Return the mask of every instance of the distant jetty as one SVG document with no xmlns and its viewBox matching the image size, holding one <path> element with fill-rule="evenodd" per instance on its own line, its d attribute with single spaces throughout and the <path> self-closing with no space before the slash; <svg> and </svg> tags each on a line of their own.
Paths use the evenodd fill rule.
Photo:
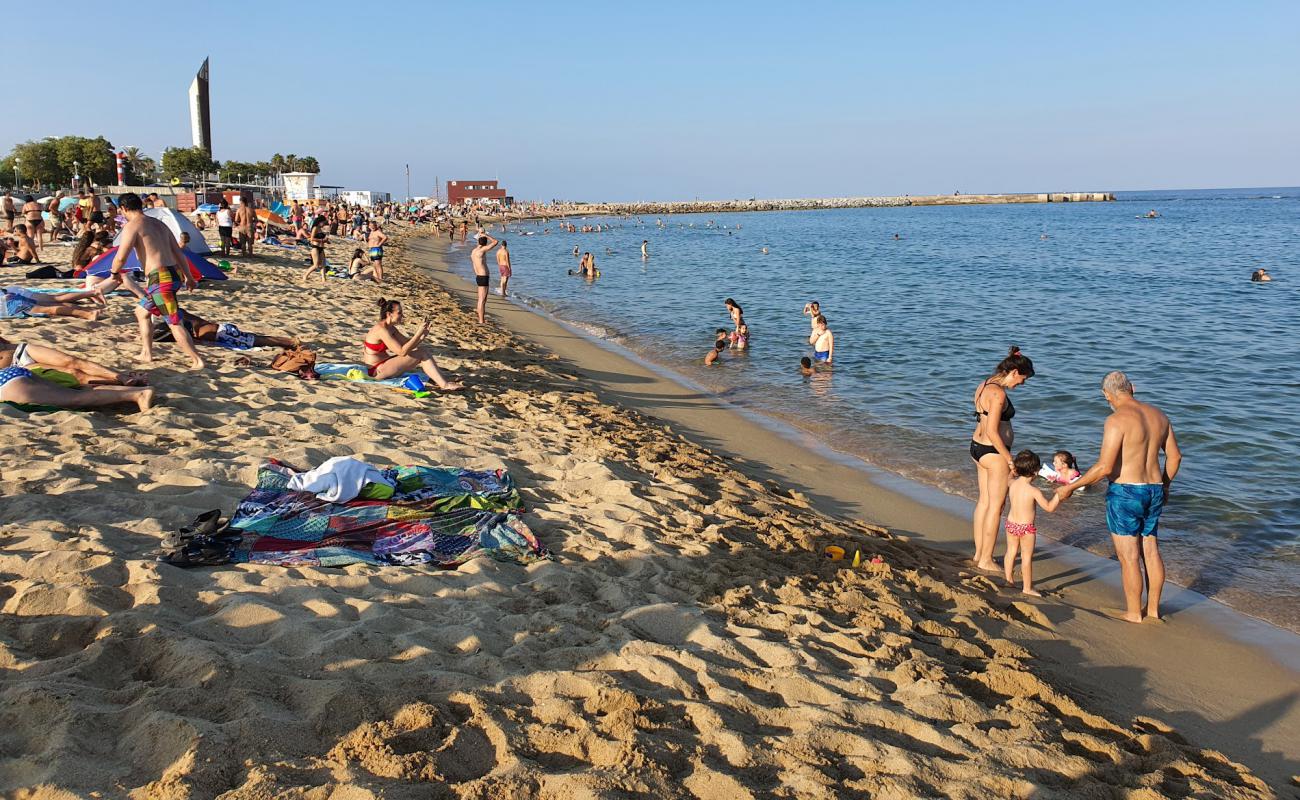
<svg viewBox="0 0 1300 800">
<path fill-rule="evenodd" d="M 888 207 L 991 204 L 1061 203 L 1074 202 L 1106 202 L 1115 200 L 1114 194 L 1107 192 L 1071 192 L 1065 193 L 971 194 L 785 199 L 611 203 L 578 203 L 566 208 L 566 213 L 595 214 L 643 214 L 707 213 Z"/>
</svg>

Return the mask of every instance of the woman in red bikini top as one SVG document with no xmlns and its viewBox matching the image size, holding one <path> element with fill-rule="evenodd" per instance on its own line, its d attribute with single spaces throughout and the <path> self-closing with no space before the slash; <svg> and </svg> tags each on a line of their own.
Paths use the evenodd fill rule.
<svg viewBox="0 0 1300 800">
<path fill-rule="evenodd" d="M 431 356 L 420 345 L 430 329 L 428 320 L 423 321 L 414 335 L 407 337 L 397 326 L 403 319 L 401 302 L 381 298 L 378 302 L 379 308 L 379 320 L 368 332 L 363 342 L 363 360 L 371 377 L 380 380 L 398 377 L 418 366 L 442 391 L 455 391 L 463 388 L 462 384 L 448 380 Z"/>
</svg>

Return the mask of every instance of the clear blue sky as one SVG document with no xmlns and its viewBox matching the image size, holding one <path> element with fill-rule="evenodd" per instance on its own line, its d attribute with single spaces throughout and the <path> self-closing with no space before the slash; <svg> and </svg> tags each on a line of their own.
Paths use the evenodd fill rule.
<svg viewBox="0 0 1300 800">
<path fill-rule="evenodd" d="M 0 151 L 21 140 L 62 134 L 105 135 L 117 146 L 134 145 L 157 157 L 165 146 L 190 144 L 186 88 L 204 56 L 211 55 L 215 158 L 257 161 L 278 152 L 316 155 L 323 165 L 322 182 L 405 194 L 404 164 L 410 162 L 413 194 L 429 194 L 435 178 L 499 178 L 517 198 L 612 200 L 1297 185 L 1300 173 L 1300 2 L 886 3 L 683 2 L 625 3 L 136 3 L 116 6 L 76 1 L 61 5 L 63 22 L 33 20 L 5 37 L 10 71 L 0 123 Z"/>
</svg>

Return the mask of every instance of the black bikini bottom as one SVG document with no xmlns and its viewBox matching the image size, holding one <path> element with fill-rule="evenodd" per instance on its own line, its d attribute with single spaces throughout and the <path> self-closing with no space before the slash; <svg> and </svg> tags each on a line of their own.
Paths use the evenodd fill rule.
<svg viewBox="0 0 1300 800">
<path fill-rule="evenodd" d="M 998 453 L 997 448 L 991 445 L 981 444 L 972 439 L 970 447 L 970 454 L 972 459 L 978 463 L 983 456 L 991 454 Z"/>
</svg>

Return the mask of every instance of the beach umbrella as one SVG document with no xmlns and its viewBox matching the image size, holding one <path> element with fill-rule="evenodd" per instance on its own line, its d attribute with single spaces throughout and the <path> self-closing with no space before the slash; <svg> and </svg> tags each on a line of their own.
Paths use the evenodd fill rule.
<svg viewBox="0 0 1300 800">
<path fill-rule="evenodd" d="M 267 209 L 259 208 L 254 211 L 258 219 L 271 224 L 286 225 L 286 220 L 281 216 Z"/>
<path fill-rule="evenodd" d="M 47 196 L 39 198 L 35 201 L 41 204 L 45 205 L 49 203 L 49 201 L 53 199 L 53 196 Z"/>
<path fill-rule="evenodd" d="M 214 214 L 219 210 L 218 204 L 212 203 L 204 203 L 206 204 L 199 205 L 196 210 L 197 213 Z"/>
<path fill-rule="evenodd" d="M 60 212 L 65 211 L 69 208 L 78 205 L 78 198 L 74 197 L 66 197 L 59 201 L 58 209 Z"/>
<path fill-rule="evenodd" d="M 198 280 L 210 279 L 215 280 L 228 280 L 226 274 L 215 265 L 186 248 L 181 248 L 189 263 L 191 274 Z M 98 277 L 106 277 L 111 273 L 112 263 L 120 248 L 115 246 L 108 250 L 86 268 L 85 274 Z M 123 268 L 126 271 L 144 271 L 136 253 L 132 251 L 128 256 Z"/>
</svg>

